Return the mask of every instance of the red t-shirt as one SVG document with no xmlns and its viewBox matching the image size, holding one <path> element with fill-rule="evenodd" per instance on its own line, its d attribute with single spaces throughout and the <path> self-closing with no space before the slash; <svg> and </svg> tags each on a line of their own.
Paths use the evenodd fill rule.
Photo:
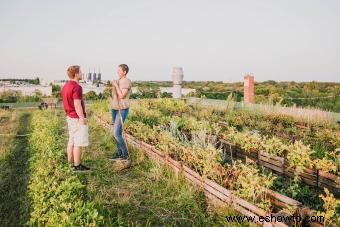
<svg viewBox="0 0 340 227">
<path fill-rule="evenodd" d="M 61 93 L 64 109 L 66 113 L 66 115 L 72 118 L 79 118 L 79 117 L 76 112 L 74 105 L 74 100 L 76 99 L 80 99 L 83 111 L 84 117 L 86 117 L 85 108 L 84 102 L 82 98 L 82 88 L 77 82 L 70 80 L 63 86 Z"/>
</svg>

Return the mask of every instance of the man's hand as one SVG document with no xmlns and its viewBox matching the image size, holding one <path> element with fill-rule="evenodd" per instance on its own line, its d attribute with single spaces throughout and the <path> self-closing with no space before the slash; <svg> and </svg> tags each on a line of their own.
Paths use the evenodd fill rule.
<svg viewBox="0 0 340 227">
<path fill-rule="evenodd" d="M 112 83 L 113 86 L 117 87 L 118 85 L 117 81 L 115 80 L 113 80 Z"/>
<path fill-rule="evenodd" d="M 86 125 L 87 125 L 87 118 L 80 118 L 79 120 L 81 124 Z"/>
</svg>

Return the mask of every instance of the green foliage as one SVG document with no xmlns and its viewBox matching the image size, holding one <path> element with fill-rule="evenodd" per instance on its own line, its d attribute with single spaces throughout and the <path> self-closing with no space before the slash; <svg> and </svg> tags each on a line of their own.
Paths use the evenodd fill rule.
<svg viewBox="0 0 340 227">
<path fill-rule="evenodd" d="M 310 166 L 312 162 L 310 157 L 313 152 L 310 148 L 309 146 L 305 146 L 301 141 L 295 141 L 294 143 L 289 145 L 287 149 L 288 149 L 287 159 L 289 163 L 289 168 L 294 168 L 295 172 L 295 178 L 298 179 L 298 175 L 303 172 L 306 168 Z"/>
<path fill-rule="evenodd" d="M 252 133 L 248 131 L 240 132 L 236 131 L 234 128 L 230 128 L 230 129 L 226 137 L 233 142 L 239 145 L 240 145 L 241 148 L 248 152 L 254 151 L 258 151 L 263 149 L 262 146 L 262 137 L 257 134 L 252 134 Z"/>
<path fill-rule="evenodd" d="M 281 176 L 277 176 L 277 177 L 274 182 L 273 187 L 275 190 L 289 197 L 297 200 L 303 202 L 304 206 L 306 206 L 317 210 L 321 210 L 323 202 L 322 201 L 319 197 L 320 192 L 319 191 L 319 190 L 312 186 L 310 186 L 298 181 L 295 181 L 286 177 Z"/>
<path fill-rule="evenodd" d="M 102 97 L 103 95 L 103 99 L 106 99 L 112 96 L 112 87 L 110 86 L 106 86 L 104 89 L 103 93 Z"/>
<path fill-rule="evenodd" d="M 271 204 L 269 200 L 266 195 L 267 189 L 273 185 L 275 178 L 271 173 L 267 174 L 261 174 L 258 168 L 257 168 L 252 164 L 244 164 L 239 161 L 234 163 L 232 167 L 237 174 L 234 177 L 235 179 L 232 186 L 237 195 L 238 195 L 242 198 L 245 198 L 249 200 L 253 203 L 259 205 L 262 209 L 266 210 L 270 210 Z"/>
<path fill-rule="evenodd" d="M 331 155 L 328 149 L 323 151 L 325 159 L 314 155 L 316 153 L 306 141 L 312 137 L 318 140 L 324 128 L 336 133 L 337 127 L 333 125 L 315 125 L 301 128 L 296 126 L 296 121 L 290 117 L 273 115 L 263 115 L 237 111 L 231 113 L 230 122 L 234 124 L 226 125 L 221 129 L 214 124 L 223 118 L 223 113 L 209 109 L 194 108 L 180 101 L 154 99 L 156 100 L 143 100 L 133 105 L 126 126 L 127 131 L 141 140 L 155 146 L 165 153 L 189 166 L 201 174 L 234 191 L 241 197 L 265 209 L 270 209 L 271 205 L 261 190 L 274 187 L 285 194 L 302 201 L 311 206 L 321 208 L 321 202 L 317 199 L 318 192 L 300 181 L 298 176 L 307 168 L 320 168 L 324 171 L 336 173 L 334 166 L 339 159 L 339 155 Z M 294 169 L 296 176 L 293 181 L 288 179 L 283 182 L 278 181 L 268 172 L 264 173 L 249 163 L 246 168 L 234 163 L 222 166 L 220 162 L 220 152 L 210 140 L 211 135 L 226 139 L 241 146 L 245 151 L 264 151 L 275 156 L 286 157 L 290 168 Z M 327 133 L 323 137 L 327 140 L 337 137 L 331 133 Z M 277 134 L 271 135 L 271 131 L 281 132 Z M 266 129 L 259 127 L 265 122 Z M 256 189 L 257 184 L 264 187 L 260 189 Z M 325 144 L 322 139 L 318 144 Z M 260 130 L 254 131 L 258 125 Z M 237 125 L 240 127 L 233 127 L 229 125 Z M 239 173 L 241 169 L 245 169 L 242 173 Z M 261 134 L 266 130 L 266 135 Z M 265 186 L 261 182 L 266 182 Z"/>
<path fill-rule="evenodd" d="M 40 84 L 40 80 L 37 76 L 35 79 L 1 79 L 1 81 L 8 81 L 13 84 L 15 84 L 17 82 L 21 82 L 38 85 Z"/>
<path fill-rule="evenodd" d="M 60 85 L 56 85 L 52 84 L 52 96 L 60 99 L 61 97 L 61 87 Z"/>
<path fill-rule="evenodd" d="M 282 141 L 276 137 L 271 137 L 273 138 L 266 139 L 266 137 L 265 136 L 262 142 L 262 145 L 264 149 L 266 152 L 277 156 L 281 156 L 283 155 L 286 150 L 287 152 L 288 147 Z"/>
<path fill-rule="evenodd" d="M 327 155 L 321 159 L 317 159 L 313 160 L 313 164 L 315 168 L 321 170 L 325 172 L 336 172 L 337 170 L 337 166 L 339 166 L 340 158 L 339 160 L 339 155 L 337 155 L 336 151 L 332 152 L 327 153 Z"/>
<path fill-rule="evenodd" d="M 84 99 L 87 100 L 97 100 L 98 98 L 97 94 L 93 91 L 90 91 L 85 94 L 84 95 Z"/>
<path fill-rule="evenodd" d="M 85 202 L 84 193 L 84 186 L 73 172 L 71 168 L 66 164 L 64 147 L 65 142 L 63 136 L 63 129 L 59 126 L 63 123 L 59 117 L 51 113 L 35 112 L 32 118 L 32 131 L 29 140 L 29 147 L 31 152 L 30 169 L 31 173 L 28 188 L 30 198 L 32 202 L 32 209 L 28 225 L 68 226 L 96 226 L 101 223 L 102 218 L 91 202 Z"/>
<path fill-rule="evenodd" d="M 271 81 L 256 82 L 255 87 L 255 99 L 256 103 L 262 103 L 273 104 L 280 103 L 287 106 L 315 107 L 336 112 L 340 112 L 340 87 L 339 83 L 330 83 L 314 82 L 316 81 L 299 83 L 293 82 L 278 82 L 270 80 Z M 182 87 L 196 89 L 196 93 L 189 96 L 204 97 L 211 99 L 216 99 L 225 100 L 230 93 L 234 93 L 237 102 L 243 100 L 243 83 L 239 82 L 233 83 L 227 83 L 207 81 L 197 82 L 185 81 Z"/>
<path fill-rule="evenodd" d="M 266 176 L 260 174 L 258 170 L 252 169 L 257 167 L 248 164 L 246 168 L 243 164 L 237 162 L 230 166 L 223 167 L 221 164 L 221 151 L 215 148 L 212 144 L 204 142 L 205 139 L 201 140 L 195 139 L 191 141 L 186 140 L 185 137 L 175 137 L 173 132 L 168 129 L 153 126 L 153 128 L 139 121 L 132 121 L 129 119 L 126 124 L 126 131 L 142 141 L 153 145 L 160 149 L 161 151 L 182 162 L 202 175 L 219 183 L 228 188 L 233 189 L 240 197 L 252 202 L 266 210 L 269 210 L 271 206 L 265 192 L 272 184 L 274 180 L 271 174 Z M 198 138 L 202 136 L 193 131 L 191 137 L 194 138 Z M 252 171 L 252 182 L 249 182 L 249 171 Z M 243 167 L 244 171 L 239 172 L 238 170 Z M 255 180 L 257 184 L 252 184 Z"/>
<path fill-rule="evenodd" d="M 10 91 L 0 92 L 0 103 L 14 103 L 18 102 L 22 103 L 23 102 L 37 102 L 41 100 L 42 95 L 40 91 L 36 91 L 33 96 L 23 96 L 21 92 L 20 91 L 16 91 L 8 90 Z"/>
<path fill-rule="evenodd" d="M 131 94 L 131 99 L 138 99 L 153 98 L 157 98 L 161 97 L 161 93 L 159 87 L 145 86 L 138 86 L 138 90 L 137 93 Z"/>
<path fill-rule="evenodd" d="M 325 195 L 320 195 L 320 198 L 323 200 L 324 204 L 323 206 L 324 210 L 325 211 L 319 212 L 318 211 L 318 215 L 322 215 L 323 216 L 325 220 L 324 222 L 324 226 L 328 226 L 331 224 L 335 224 L 333 225 L 338 226 L 340 223 L 340 215 L 338 211 L 340 210 L 340 200 L 333 197 L 335 196 L 329 192 L 327 188 L 325 188 L 324 191 L 325 191 Z"/>
</svg>

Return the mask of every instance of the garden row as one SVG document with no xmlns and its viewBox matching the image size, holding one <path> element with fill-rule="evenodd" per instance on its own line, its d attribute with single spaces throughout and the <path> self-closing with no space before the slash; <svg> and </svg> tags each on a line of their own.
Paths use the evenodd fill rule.
<svg viewBox="0 0 340 227">
<path fill-rule="evenodd" d="M 184 134 L 180 132 L 176 126 L 168 122 L 157 114 L 157 110 L 148 109 L 144 111 L 150 115 L 154 114 L 153 118 L 160 124 L 146 124 L 152 119 L 134 111 L 142 107 L 136 104 L 136 108 L 132 108 L 130 117 L 126 125 L 126 131 L 138 139 L 153 146 L 163 152 L 170 157 L 183 163 L 189 168 L 193 169 L 201 175 L 210 179 L 227 188 L 240 197 L 248 201 L 265 210 L 270 211 L 275 207 L 280 209 L 289 207 L 293 204 L 287 204 L 282 201 L 283 196 L 270 190 L 276 177 L 271 174 L 264 174 L 258 169 L 256 165 L 249 163 L 244 164 L 238 161 L 223 165 L 220 162 L 220 155 L 221 151 L 211 144 L 206 142 L 206 133 L 191 133 L 190 139 Z M 105 105 L 92 106 L 93 111 L 110 123 L 109 114 L 105 106 Z M 327 195 L 332 198 L 332 202 L 336 201 L 331 194 Z M 175 116 L 168 116 L 167 117 L 172 118 Z M 334 209 L 334 206 L 330 206 Z"/>
<path fill-rule="evenodd" d="M 29 225 L 38 226 L 96 226 L 100 224 L 102 219 L 92 203 L 86 201 L 84 187 L 77 175 L 74 174 L 72 168 L 67 163 L 65 156 L 65 139 L 64 135 L 65 129 L 60 126 L 65 125 L 65 123 L 57 113 L 51 112 L 43 112 L 37 111 L 32 114 L 31 131 L 29 138 L 29 148 L 31 157 L 29 162 L 30 176 L 28 188 L 28 193 L 31 200 L 31 205 L 32 209 L 30 215 Z"/>
<path fill-rule="evenodd" d="M 150 158 L 164 165 L 171 167 L 177 175 L 179 174 L 183 174 L 189 182 L 203 189 L 206 196 L 217 206 L 228 207 L 232 204 L 232 208 L 236 210 L 242 214 L 254 218 L 252 222 L 258 222 L 258 224 L 262 224 L 265 226 L 286 226 L 282 218 L 279 222 L 259 222 L 259 216 L 263 216 L 270 215 L 270 213 L 242 199 L 237 196 L 232 191 L 228 190 L 211 180 L 204 177 L 181 162 L 177 161 L 164 152 L 151 145 L 144 142 L 129 134 L 125 134 L 125 138 L 126 138 L 129 144 L 139 149 L 144 151 Z M 111 131 L 111 124 L 103 120 L 99 116 L 94 115 L 94 117 L 99 124 L 104 128 Z M 320 226 L 320 223 L 315 223 L 319 226 Z M 279 215 L 286 215 L 284 214 L 276 214 Z"/>
<path fill-rule="evenodd" d="M 208 110 L 201 110 L 191 111 L 190 107 L 182 101 L 175 101 L 168 99 L 163 99 L 159 100 L 140 100 L 137 105 L 133 105 L 130 117 L 143 122 L 149 125 L 167 125 L 172 124 L 182 132 L 189 136 L 191 131 L 203 131 L 207 134 L 217 135 L 221 142 L 228 145 L 235 144 L 235 146 L 230 146 L 240 156 L 257 157 L 259 163 L 276 172 L 283 173 L 292 178 L 301 178 L 306 183 L 312 186 L 316 186 L 319 188 L 327 187 L 335 194 L 339 195 L 339 175 L 338 177 L 340 156 L 339 152 L 328 152 L 326 156 L 320 159 L 314 156 L 315 151 L 300 141 L 288 143 L 275 136 L 271 137 L 253 133 L 250 131 L 237 131 L 234 127 L 226 126 L 223 128 L 215 122 L 208 119 L 214 118 L 215 114 L 211 114 Z M 97 109 L 103 113 L 107 110 L 105 104 L 97 104 Z"/>
<path fill-rule="evenodd" d="M 225 154 L 235 158 L 241 159 L 250 158 L 259 164 L 279 173 L 295 179 L 296 180 L 301 179 L 309 185 L 323 189 L 324 186 L 337 195 L 340 193 L 339 187 L 338 164 L 339 158 L 334 154 L 321 159 L 313 158 L 313 151 L 308 145 L 304 145 L 300 140 L 290 144 L 284 142 L 276 137 L 270 137 L 262 136 L 258 134 L 254 134 L 249 131 L 238 131 L 233 127 L 227 127 L 223 129 L 219 128 L 217 124 L 206 120 L 198 120 L 194 117 L 183 113 L 181 117 L 176 116 L 169 109 L 165 109 L 165 105 L 159 105 L 158 109 L 146 104 L 145 101 L 133 107 L 131 112 L 130 119 L 140 121 L 151 126 L 156 125 L 165 125 L 174 127 L 178 129 L 189 138 L 192 131 L 202 132 L 208 135 L 216 135 L 218 139 L 219 145 L 223 144 Z M 178 102 L 171 101 L 175 107 Z"/>
</svg>

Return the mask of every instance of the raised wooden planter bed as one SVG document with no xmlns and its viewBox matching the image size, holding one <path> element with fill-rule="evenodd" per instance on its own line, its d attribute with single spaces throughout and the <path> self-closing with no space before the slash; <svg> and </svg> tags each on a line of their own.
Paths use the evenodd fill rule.
<svg viewBox="0 0 340 227">
<path fill-rule="evenodd" d="M 275 172 L 292 178 L 295 176 L 295 168 L 288 168 L 287 159 L 282 157 L 274 156 L 266 152 L 260 151 L 255 151 L 247 152 L 243 150 L 238 146 L 224 139 L 220 139 L 220 144 L 223 148 L 226 153 L 231 158 L 239 159 L 244 160 L 248 158 L 256 162 L 260 165 L 270 169 Z M 333 193 L 336 197 L 340 197 L 340 177 L 334 174 L 327 173 L 322 171 L 306 168 L 303 173 L 299 175 L 302 181 L 307 184 L 321 189 L 326 188 Z"/>
<path fill-rule="evenodd" d="M 225 207 L 232 205 L 234 209 L 244 215 L 256 217 L 256 221 L 258 221 L 260 216 L 270 216 L 271 214 L 266 212 L 245 200 L 237 197 L 231 191 L 212 181 L 202 176 L 185 165 L 173 159 L 169 156 L 159 151 L 155 147 L 137 139 L 128 134 L 124 134 L 126 139 L 130 145 L 139 148 L 147 154 L 152 159 L 163 164 L 165 164 L 173 169 L 176 174 L 182 173 L 191 183 L 202 188 L 206 196 L 215 203 Z M 267 193 L 273 205 L 278 208 L 297 207 L 301 207 L 301 203 L 288 197 L 271 190 L 270 189 Z M 95 115 L 93 115 L 97 122 L 106 129 L 111 131 L 111 125 Z M 269 226 L 288 226 L 281 222 L 259 222 L 258 225 Z M 307 208 L 302 208 L 307 210 L 306 214 L 311 215 L 314 211 Z M 322 226 L 322 223 L 313 223 L 313 226 Z M 272 214 L 273 216 L 282 215 L 284 214 Z"/>
</svg>

